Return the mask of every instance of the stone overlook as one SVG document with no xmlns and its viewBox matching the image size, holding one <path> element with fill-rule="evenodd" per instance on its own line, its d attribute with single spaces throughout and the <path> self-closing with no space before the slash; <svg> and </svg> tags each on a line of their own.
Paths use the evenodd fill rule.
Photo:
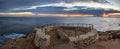
<svg viewBox="0 0 120 49">
<path fill-rule="evenodd" d="M 99 38 L 99 36 L 96 30 L 96 29 L 93 28 L 93 25 L 89 24 L 65 24 L 61 23 L 59 24 L 48 24 L 44 25 L 40 28 L 38 30 L 36 33 L 35 40 L 34 39 L 34 44 L 41 49 L 80 49 L 90 45 L 96 42 Z"/>
</svg>

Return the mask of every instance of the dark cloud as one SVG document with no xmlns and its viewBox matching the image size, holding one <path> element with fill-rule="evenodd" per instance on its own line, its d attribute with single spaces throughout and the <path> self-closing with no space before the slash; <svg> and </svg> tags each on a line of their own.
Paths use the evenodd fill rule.
<svg viewBox="0 0 120 49">
<path fill-rule="evenodd" d="M 40 13 L 59 13 L 57 12 L 61 13 L 65 13 L 64 9 L 67 7 L 55 7 L 49 6 L 47 7 L 38 7 L 35 9 L 22 10 L 17 10 L 12 12 L 27 12 Z"/>
<path fill-rule="evenodd" d="M 108 3 L 106 0 L 61 0 L 62 1 L 64 2 L 70 3 L 70 2 L 90 2 L 93 1 L 93 2 L 98 2 L 98 3 Z M 60 1 L 60 0 L 59 0 Z"/>
<path fill-rule="evenodd" d="M 58 13 L 64 13 L 68 14 L 71 13 L 69 14 L 73 13 L 71 14 L 76 13 L 80 13 L 89 14 L 93 14 L 99 16 L 105 11 L 109 13 L 112 12 L 118 12 L 118 11 L 110 9 L 108 10 L 104 10 L 104 8 L 99 8 L 97 9 L 93 7 L 81 6 L 76 6 L 72 8 L 77 8 L 77 10 L 68 10 L 68 11 L 64 9 L 70 8 L 68 7 L 63 6 L 65 5 L 61 6 L 51 6 L 39 7 L 39 6 L 32 9 L 24 9 L 26 10 L 21 9 L 22 8 L 26 8 L 30 7 L 31 8 L 31 6 L 41 5 L 53 3 L 63 2 L 67 3 L 76 2 L 89 2 L 93 1 L 91 2 L 104 3 L 104 4 L 109 2 L 105 1 L 106 0 L 0 0 L 0 12 L 26 12 L 41 13 L 55 13 L 53 14 Z M 8 11 L 15 8 L 19 8 L 20 9 L 22 10 L 16 10 Z"/>
<path fill-rule="evenodd" d="M 6 11 L 10 9 L 15 8 L 27 7 L 35 5 L 44 4 L 58 2 L 54 0 L 0 0 L 0 11 Z"/>
<path fill-rule="evenodd" d="M 7 12 L 11 9 L 16 8 L 23 8 L 36 5 L 47 4 L 51 3 L 64 2 L 70 3 L 73 2 L 79 2 L 77 1 L 84 2 L 88 2 L 92 1 L 102 3 L 106 3 L 108 1 L 102 0 L 0 0 L 0 12 Z M 63 4 L 63 6 L 64 6 L 64 5 Z"/>
<path fill-rule="evenodd" d="M 76 13 L 81 14 L 79 13 L 84 14 L 93 14 L 98 16 L 102 16 L 100 15 L 104 13 L 103 12 L 111 13 L 112 12 L 120 12 L 115 10 L 110 9 L 108 10 L 104 10 L 103 8 L 99 8 L 97 9 L 92 7 L 80 6 L 80 7 L 78 6 L 74 7 L 79 9 L 77 10 L 73 10 L 67 11 L 63 10 L 67 7 L 54 7 L 50 6 L 48 7 L 39 7 L 35 9 L 22 10 L 14 11 L 15 12 L 27 12 L 40 13 L 50 13 L 48 14 L 52 13 L 50 14 L 55 13 L 53 14 L 57 13 L 61 14 L 59 13 L 64 14 L 74 14 L 72 13 L 78 14 Z M 87 9 L 82 9 L 85 8 Z"/>
</svg>

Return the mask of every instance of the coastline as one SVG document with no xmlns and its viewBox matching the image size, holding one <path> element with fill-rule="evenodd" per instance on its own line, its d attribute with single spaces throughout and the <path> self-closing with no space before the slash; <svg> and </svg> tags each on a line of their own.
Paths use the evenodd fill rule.
<svg viewBox="0 0 120 49">
<path fill-rule="evenodd" d="M 120 30 L 110 30 L 108 31 L 102 32 L 98 31 L 98 32 L 100 36 L 99 40 L 95 43 L 90 45 L 90 46 L 83 48 L 85 49 L 89 49 L 87 48 L 92 49 L 97 49 L 95 48 L 100 49 L 115 49 L 113 48 L 118 49 L 120 48 L 119 46 L 120 44 Z M 15 40 L 10 40 L 7 42 L 6 43 L 6 44 L 0 47 L 0 49 L 39 49 L 39 48 L 35 46 L 33 40 L 34 42 L 35 34 L 37 30 L 36 29 L 31 33 L 29 35 L 14 39 Z"/>
</svg>

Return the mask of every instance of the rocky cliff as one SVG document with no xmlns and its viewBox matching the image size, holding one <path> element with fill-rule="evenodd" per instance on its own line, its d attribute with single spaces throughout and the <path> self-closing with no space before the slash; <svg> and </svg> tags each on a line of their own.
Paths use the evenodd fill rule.
<svg viewBox="0 0 120 49">
<path fill-rule="evenodd" d="M 120 30 L 113 30 L 109 31 L 103 32 L 98 32 L 100 36 L 100 38 L 96 43 L 92 44 L 91 45 L 84 48 L 85 49 L 120 49 Z M 34 45 L 35 32 L 32 32 L 34 33 L 30 33 L 29 35 L 23 37 L 17 38 L 13 40 L 8 41 L 6 44 L 1 47 L 0 48 L 1 49 L 40 49 Z"/>
</svg>

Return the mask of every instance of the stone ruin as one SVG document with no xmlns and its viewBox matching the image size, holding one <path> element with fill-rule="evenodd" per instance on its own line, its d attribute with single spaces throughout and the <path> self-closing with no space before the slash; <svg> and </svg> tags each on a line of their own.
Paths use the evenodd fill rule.
<svg viewBox="0 0 120 49">
<path fill-rule="evenodd" d="M 39 29 L 36 33 L 36 36 L 34 41 L 35 45 L 41 49 L 81 49 L 85 47 L 90 45 L 91 44 L 92 44 L 98 40 L 99 36 L 96 30 L 96 29 L 93 28 L 93 25 L 89 24 L 65 24 L 59 23 L 61 24 L 48 24 L 44 25 L 40 28 Z"/>
</svg>

